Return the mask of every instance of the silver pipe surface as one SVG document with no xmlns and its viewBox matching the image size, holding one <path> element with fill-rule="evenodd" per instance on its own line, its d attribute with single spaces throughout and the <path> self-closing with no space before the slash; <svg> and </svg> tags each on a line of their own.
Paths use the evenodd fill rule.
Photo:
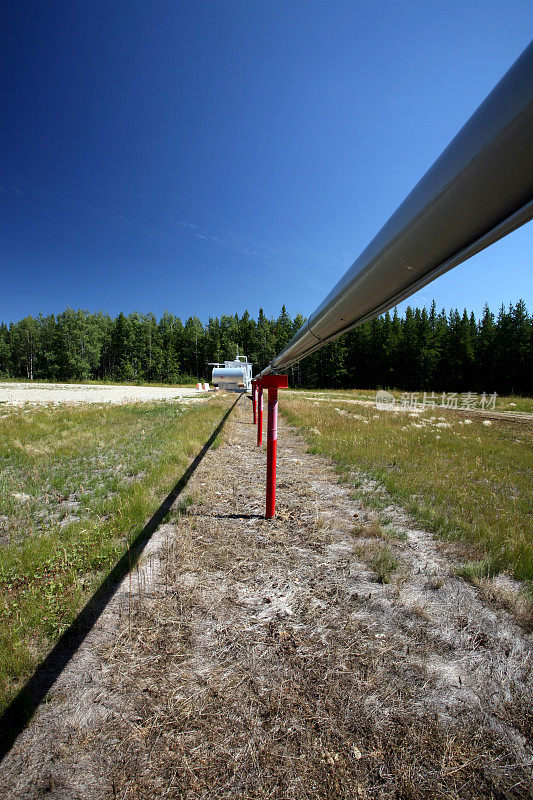
<svg viewBox="0 0 533 800">
<path fill-rule="evenodd" d="M 391 308 L 431 281 L 533 218 L 533 43 L 531 43 L 488 96 L 363 252 L 286 346 L 260 375 L 285 369 L 344 333 Z"/>
</svg>

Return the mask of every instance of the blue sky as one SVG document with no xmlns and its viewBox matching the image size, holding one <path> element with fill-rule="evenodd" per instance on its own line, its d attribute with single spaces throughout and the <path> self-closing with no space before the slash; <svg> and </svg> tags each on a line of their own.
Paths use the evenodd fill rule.
<svg viewBox="0 0 533 800">
<path fill-rule="evenodd" d="M 0 320 L 11 321 L 29 314 L 61 312 L 67 305 L 108 312 L 169 310 L 183 317 L 250 311 L 276 315 L 284 302 L 291 314 L 312 312 L 529 42 L 533 19 L 532 0 L 416 0 L 298 0 L 175 0 L 171 2 L 28 0 L 4 5 L 2 24 L 0 206 Z M 412 296 L 410 303 L 473 308 L 478 314 L 486 300 L 494 308 L 523 297 L 533 311 L 532 223 Z"/>
</svg>

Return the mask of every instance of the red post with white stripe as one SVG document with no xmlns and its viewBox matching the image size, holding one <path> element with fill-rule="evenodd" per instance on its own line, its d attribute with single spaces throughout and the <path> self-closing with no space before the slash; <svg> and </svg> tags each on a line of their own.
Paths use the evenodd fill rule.
<svg viewBox="0 0 533 800">
<path fill-rule="evenodd" d="M 268 375 L 261 379 L 261 387 L 260 392 L 265 387 L 268 391 L 267 445 L 267 469 L 266 492 L 266 511 L 265 515 L 266 519 L 272 519 L 275 515 L 276 489 L 276 472 L 277 438 L 278 396 L 278 389 L 283 388 L 288 388 L 288 375 Z"/>
<path fill-rule="evenodd" d="M 278 398 L 278 388 L 268 388 L 268 395 L 267 437 L 267 466 L 266 489 L 266 511 L 265 515 L 266 519 L 270 519 L 274 517 L 275 513 L 276 487 L 277 434 Z"/>
<path fill-rule="evenodd" d="M 257 388 L 257 445 L 258 447 L 262 446 L 263 416 L 263 389 L 262 384 L 258 381 Z"/>
</svg>

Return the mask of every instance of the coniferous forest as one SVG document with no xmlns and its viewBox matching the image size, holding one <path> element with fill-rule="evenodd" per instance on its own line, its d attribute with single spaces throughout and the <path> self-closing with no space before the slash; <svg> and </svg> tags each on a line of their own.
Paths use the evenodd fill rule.
<svg viewBox="0 0 533 800">
<path fill-rule="evenodd" d="M 247 313 L 210 318 L 206 325 L 194 316 L 185 322 L 167 311 L 159 320 L 151 313 L 120 314 L 114 319 L 107 314 L 68 309 L 58 315 L 27 317 L 15 323 L 0 325 L 0 378 L 60 381 L 103 380 L 113 382 L 153 382 L 176 383 L 211 377 L 209 363 L 234 358 L 238 347 L 260 370 L 283 348 L 304 322 L 301 314 L 291 319 L 284 306 L 276 319 L 268 319 L 260 308 L 257 321 Z M 430 309 L 408 308 L 402 317 L 395 311 L 364 324 L 328 345 L 289 370 L 291 386 L 346 388 L 394 388 L 408 390 L 495 392 L 499 394 L 533 394 L 533 319 L 521 300 L 494 313 L 486 306 L 480 320 L 466 311 L 437 311 L 434 302 Z"/>
</svg>

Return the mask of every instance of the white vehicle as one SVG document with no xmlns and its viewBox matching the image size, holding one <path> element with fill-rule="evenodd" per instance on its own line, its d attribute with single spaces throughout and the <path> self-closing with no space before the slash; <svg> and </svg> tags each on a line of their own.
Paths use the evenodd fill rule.
<svg viewBox="0 0 533 800">
<path fill-rule="evenodd" d="M 210 363 L 213 368 L 211 381 L 214 386 L 229 392 L 248 392 L 251 390 L 252 370 L 252 363 L 248 362 L 246 356 L 237 355 L 236 359 L 232 361 L 225 361 L 222 363 Z"/>
</svg>

